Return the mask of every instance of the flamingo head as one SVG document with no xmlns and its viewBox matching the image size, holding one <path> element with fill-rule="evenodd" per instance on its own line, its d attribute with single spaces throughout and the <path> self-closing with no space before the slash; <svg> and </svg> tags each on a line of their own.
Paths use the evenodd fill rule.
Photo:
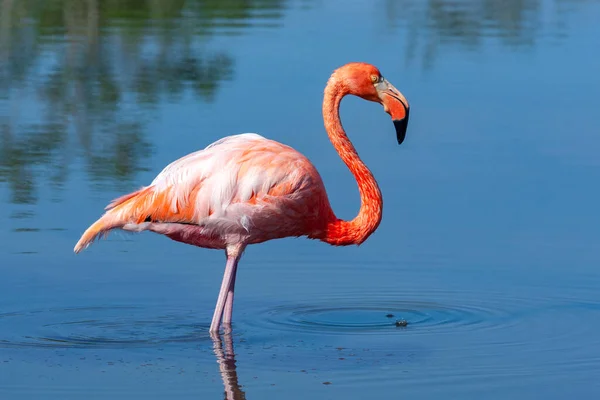
<svg viewBox="0 0 600 400">
<path fill-rule="evenodd" d="M 372 65 L 367 63 L 349 63 L 335 71 L 334 75 L 343 82 L 349 94 L 355 95 L 367 100 L 380 103 L 384 106 L 384 111 L 390 115 L 395 127 L 398 143 L 401 144 L 405 139 L 409 116 L 409 104 L 406 98 L 388 80 L 384 78 L 379 69 Z"/>
</svg>

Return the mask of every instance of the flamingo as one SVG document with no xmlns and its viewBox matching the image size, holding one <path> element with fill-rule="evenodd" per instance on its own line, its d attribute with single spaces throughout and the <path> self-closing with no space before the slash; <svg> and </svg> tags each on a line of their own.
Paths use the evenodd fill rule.
<svg viewBox="0 0 600 400">
<path fill-rule="evenodd" d="M 331 74 L 325 89 L 322 109 L 325 128 L 332 144 L 357 181 L 361 202 L 358 215 L 350 221 L 337 218 L 331 207 L 322 179 L 314 165 L 302 154 L 288 146 L 254 133 L 246 133 L 225 137 L 166 166 L 149 185 L 112 201 L 106 208 L 106 212 L 84 232 L 73 250 L 78 254 L 96 239 L 115 229 L 133 232 L 149 231 L 164 235 L 173 240 L 204 248 L 225 250 L 226 260 L 225 269 L 209 332 L 217 334 L 222 326 L 225 331 L 231 331 L 235 282 L 238 263 L 246 246 L 278 238 L 303 236 L 337 246 L 360 245 L 378 228 L 382 217 L 382 195 L 374 176 L 358 155 L 342 126 L 339 114 L 340 102 L 345 95 L 352 95 L 381 104 L 394 123 L 398 144 L 402 144 L 406 134 L 409 115 L 409 102 L 381 73 L 378 68 L 368 63 L 352 62 L 338 68 Z"/>
</svg>

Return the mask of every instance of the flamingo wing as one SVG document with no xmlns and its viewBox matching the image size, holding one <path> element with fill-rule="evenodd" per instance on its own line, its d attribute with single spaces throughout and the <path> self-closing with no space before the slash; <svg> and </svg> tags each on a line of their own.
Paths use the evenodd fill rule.
<svg viewBox="0 0 600 400">
<path fill-rule="evenodd" d="M 106 214 L 97 223 L 103 222 L 85 238 L 86 233 L 79 242 L 85 247 L 96 236 L 105 231 L 116 228 L 138 231 L 147 229 L 166 234 L 176 240 L 182 240 L 180 233 L 186 231 L 186 237 L 190 236 L 190 225 L 203 228 L 194 230 L 193 234 L 211 238 L 221 243 L 218 247 L 222 247 L 226 242 L 243 240 L 254 243 L 278 237 L 303 235 L 317 221 L 327 199 L 322 181 L 317 171 L 307 158 L 294 149 L 256 134 L 249 133 L 226 137 L 211 144 L 204 149 L 185 156 L 165 167 L 147 187 L 116 199 L 108 205 Z M 197 243 L 202 246 L 202 240 L 195 239 Z"/>
</svg>

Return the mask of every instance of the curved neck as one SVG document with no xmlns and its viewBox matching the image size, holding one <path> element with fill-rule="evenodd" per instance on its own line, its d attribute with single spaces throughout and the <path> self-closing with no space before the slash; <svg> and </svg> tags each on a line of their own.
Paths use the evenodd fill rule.
<svg viewBox="0 0 600 400">
<path fill-rule="evenodd" d="M 320 240 L 335 245 L 362 244 L 378 227 L 382 216 L 382 195 L 375 179 L 371 172 L 359 157 L 353 145 L 347 136 L 340 122 L 339 109 L 342 98 L 349 93 L 345 86 L 333 76 L 329 81 L 325 89 L 323 107 L 324 124 L 330 140 L 341 158 L 356 179 L 360 195 L 361 205 L 358 215 L 352 221 L 345 221 L 334 217 L 328 224 Z"/>
</svg>

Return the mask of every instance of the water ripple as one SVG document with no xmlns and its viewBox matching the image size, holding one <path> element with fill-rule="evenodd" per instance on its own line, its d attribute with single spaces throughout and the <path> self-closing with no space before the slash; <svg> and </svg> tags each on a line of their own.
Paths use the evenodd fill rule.
<svg viewBox="0 0 600 400">
<path fill-rule="evenodd" d="M 199 324 L 197 316 L 189 311 L 137 307 L 133 306 L 80 307 L 0 313 L 0 347 L 75 347 L 80 348 L 145 347 L 180 342 L 191 343 L 205 340 L 209 340 L 208 325 Z"/>
<path fill-rule="evenodd" d="M 477 302 L 468 300 L 460 302 L 460 297 L 452 293 L 452 299 L 442 298 L 438 301 L 404 300 L 372 296 L 350 296 L 332 299 L 324 299 L 310 303 L 285 305 L 263 309 L 256 318 L 244 322 L 250 325 L 259 325 L 269 329 L 278 329 L 290 331 L 303 331 L 324 334 L 358 334 L 385 333 L 396 334 L 400 331 L 404 334 L 428 334 L 446 331 L 491 329 L 508 327 L 519 321 L 515 310 L 522 311 L 522 307 L 510 307 L 520 299 L 504 299 L 500 298 Z M 440 298 L 440 293 L 436 293 L 434 297 Z"/>
</svg>

